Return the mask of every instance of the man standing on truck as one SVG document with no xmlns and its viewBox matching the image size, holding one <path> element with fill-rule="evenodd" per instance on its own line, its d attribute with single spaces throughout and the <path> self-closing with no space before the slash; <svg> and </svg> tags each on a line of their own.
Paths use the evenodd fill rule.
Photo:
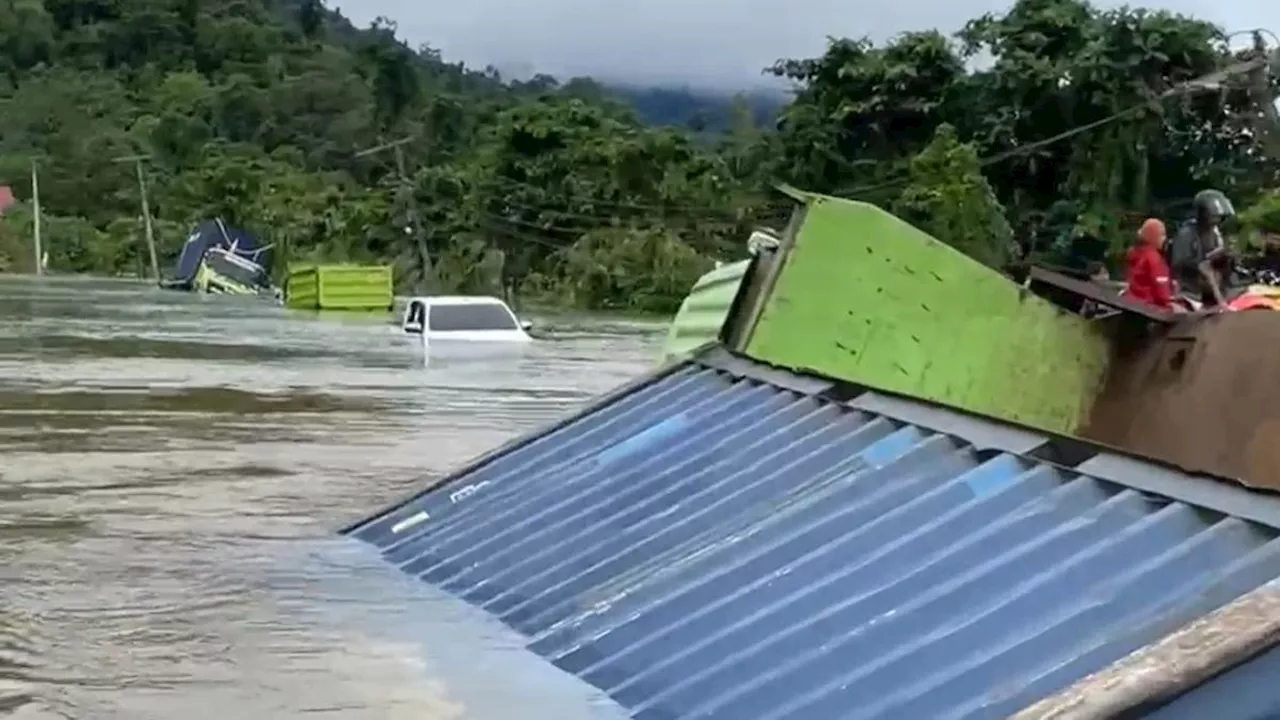
<svg viewBox="0 0 1280 720">
<path fill-rule="evenodd" d="M 1184 225 L 1169 244 L 1169 263 L 1183 288 L 1198 295 L 1205 309 L 1226 307 L 1225 294 L 1229 286 L 1232 273 L 1232 259 L 1221 229 L 1223 223 L 1236 215 L 1234 207 L 1222 192 L 1215 190 L 1203 190 L 1194 197 L 1194 219 Z"/>
</svg>

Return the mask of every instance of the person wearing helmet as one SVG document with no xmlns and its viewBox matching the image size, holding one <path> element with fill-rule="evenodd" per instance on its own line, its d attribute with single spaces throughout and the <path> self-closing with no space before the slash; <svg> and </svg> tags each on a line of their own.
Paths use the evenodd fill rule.
<svg viewBox="0 0 1280 720">
<path fill-rule="evenodd" d="M 1198 294 L 1205 308 L 1220 308 L 1226 305 L 1225 295 L 1232 271 L 1230 254 L 1221 229 L 1224 222 L 1235 216 L 1234 206 L 1221 191 L 1205 190 L 1197 194 L 1193 201 L 1195 217 L 1183 226 L 1169 245 L 1169 263 L 1184 288 Z"/>
</svg>

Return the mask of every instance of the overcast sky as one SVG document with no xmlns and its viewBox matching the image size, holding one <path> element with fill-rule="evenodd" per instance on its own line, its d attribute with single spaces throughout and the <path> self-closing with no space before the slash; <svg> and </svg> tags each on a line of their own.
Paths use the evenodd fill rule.
<svg viewBox="0 0 1280 720">
<path fill-rule="evenodd" d="M 396 20 L 402 37 L 412 45 L 428 44 L 442 51 L 447 60 L 461 60 L 478 68 L 492 64 L 508 74 L 543 72 L 562 78 L 588 74 L 605 80 L 743 90 L 764 82 L 759 71 L 779 57 L 812 57 L 822 52 L 827 36 L 871 37 L 880 41 L 902 31 L 937 27 L 951 32 L 976 15 L 1006 9 L 1010 3 L 997 0 L 464 0 L 460 2 L 433 2 L 429 0 L 329 0 L 361 27 L 380 15 Z M 1263 26 L 1280 33 L 1280 2 L 1269 0 L 1153 0 L 1148 3 L 1133 3 L 1193 14 L 1233 30 Z"/>
</svg>

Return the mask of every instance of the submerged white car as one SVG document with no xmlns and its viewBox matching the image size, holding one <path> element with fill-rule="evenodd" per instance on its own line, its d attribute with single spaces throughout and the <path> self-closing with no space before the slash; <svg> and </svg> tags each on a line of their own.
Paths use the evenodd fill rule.
<svg viewBox="0 0 1280 720">
<path fill-rule="evenodd" d="M 521 322 L 503 301 L 495 297 L 457 296 L 429 296 L 411 298 L 406 306 L 401 327 L 407 333 L 424 335 L 428 342 L 443 341 L 527 343 L 532 340 L 527 331 L 533 326 L 528 322 Z"/>
</svg>

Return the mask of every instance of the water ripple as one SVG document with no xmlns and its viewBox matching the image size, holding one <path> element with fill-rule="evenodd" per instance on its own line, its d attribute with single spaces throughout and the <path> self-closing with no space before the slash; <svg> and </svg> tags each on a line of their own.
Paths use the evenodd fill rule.
<svg viewBox="0 0 1280 720">
<path fill-rule="evenodd" d="M 642 373 L 658 355 L 661 327 L 578 317 L 536 319 L 547 339 L 517 354 L 422 358 L 421 349 L 384 317 L 331 321 L 255 302 L 187 296 L 124 282 L 0 278 L 0 614 L 0 717 L 140 720 L 320 717 L 391 720 L 620 719 L 612 704 L 521 650 L 519 640 L 448 596 L 430 597 L 436 616 L 405 616 L 409 596 L 428 592 L 332 537 L 335 529 L 518 433 L 563 416 L 589 398 Z"/>
</svg>

